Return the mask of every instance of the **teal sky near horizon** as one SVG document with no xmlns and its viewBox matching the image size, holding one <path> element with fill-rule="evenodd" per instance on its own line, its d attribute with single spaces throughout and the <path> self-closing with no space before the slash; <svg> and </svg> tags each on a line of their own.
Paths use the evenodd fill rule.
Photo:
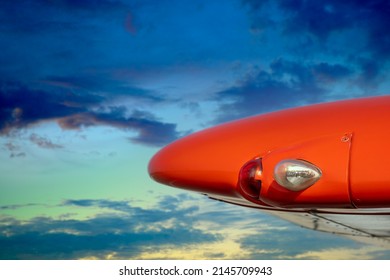
<svg viewBox="0 0 390 280">
<path fill-rule="evenodd" d="M 157 184 L 150 179 L 147 170 L 148 160 L 163 146 L 187 134 L 234 119 L 300 106 L 331 101 L 389 94 L 390 22 L 388 1 L 306 1 L 302 0 L 278 1 L 237 0 L 211 1 L 43 0 L 3 2 L 0 7 L 0 207 L 0 259 L 390 259 L 390 252 L 383 248 L 360 243 L 334 235 L 303 229 L 262 212 L 209 200 L 202 196 Z"/>
</svg>

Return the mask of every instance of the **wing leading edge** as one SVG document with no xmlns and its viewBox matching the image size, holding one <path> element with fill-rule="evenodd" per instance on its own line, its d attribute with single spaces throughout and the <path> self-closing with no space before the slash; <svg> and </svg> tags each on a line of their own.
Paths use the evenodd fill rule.
<svg viewBox="0 0 390 280">
<path fill-rule="evenodd" d="M 247 207 L 258 208 L 284 219 L 307 228 L 351 237 L 357 240 L 384 246 L 390 247 L 390 150 L 388 146 L 390 142 L 390 95 L 320 104 L 260 115 L 219 125 L 190 135 L 176 141 L 160 150 L 149 162 L 149 174 L 154 180 L 167 185 L 201 193 L 218 200 Z"/>
</svg>

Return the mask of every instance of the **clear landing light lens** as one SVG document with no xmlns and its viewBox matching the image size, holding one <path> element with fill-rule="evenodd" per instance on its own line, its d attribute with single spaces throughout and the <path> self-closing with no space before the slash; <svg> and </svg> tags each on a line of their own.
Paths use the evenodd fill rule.
<svg viewBox="0 0 390 280">
<path fill-rule="evenodd" d="M 281 186 L 289 190 L 294 191 L 300 191 L 305 189 L 311 186 L 317 182 L 321 177 L 322 173 L 320 169 L 314 165 L 308 162 L 301 160 L 290 159 L 288 160 L 283 160 L 277 164 L 274 170 L 274 178 L 277 183 Z"/>
</svg>

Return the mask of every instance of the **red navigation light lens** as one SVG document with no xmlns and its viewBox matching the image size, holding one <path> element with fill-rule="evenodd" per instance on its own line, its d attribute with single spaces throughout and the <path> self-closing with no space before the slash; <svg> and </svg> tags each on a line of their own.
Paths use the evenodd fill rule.
<svg viewBox="0 0 390 280">
<path fill-rule="evenodd" d="M 258 199 L 259 197 L 261 186 L 262 167 L 262 163 L 261 158 L 257 158 L 255 159 L 250 161 L 245 164 L 241 169 L 239 177 L 239 185 L 242 191 L 247 195 L 253 198 L 254 198 Z"/>
</svg>

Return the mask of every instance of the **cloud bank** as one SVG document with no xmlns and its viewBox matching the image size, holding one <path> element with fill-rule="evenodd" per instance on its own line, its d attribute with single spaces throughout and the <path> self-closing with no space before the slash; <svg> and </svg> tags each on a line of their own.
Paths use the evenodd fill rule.
<svg viewBox="0 0 390 280">
<path fill-rule="evenodd" d="M 80 259 L 85 258 L 108 259 L 139 259 L 143 258 L 180 259 L 255 259 L 333 258 L 354 258 L 354 252 L 358 252 L 357 259 L 385 259 L 390 257 L 386 250 L 353 242 L 340 237 L 292 226 L 288 223 L 253 210 L 224 204 L 219 202 L 206 201 L 186 195 L 163 196 L 153 208 L 144 208 L 132 205 L 131 201 L 120 201 L 101 199 L 75 199 L 65 200 L 59 207 L 77 210 L 88 208 L 100 209 L 101 213 L 84 219 L 72 219 L 70 215 L 62 215 L 58 218 L 37 217 L 24 221 L 1 215 L 0 232 L 0 259 Z M 336 250 L 342 252 L 346 247 L 349 254 L 329 254 Z M 22 205 L 10 205 L 3 210 L 23 207 Z M 32 207 L 37 205 L 29 204 L 25 207 Z"/>
</svg>

